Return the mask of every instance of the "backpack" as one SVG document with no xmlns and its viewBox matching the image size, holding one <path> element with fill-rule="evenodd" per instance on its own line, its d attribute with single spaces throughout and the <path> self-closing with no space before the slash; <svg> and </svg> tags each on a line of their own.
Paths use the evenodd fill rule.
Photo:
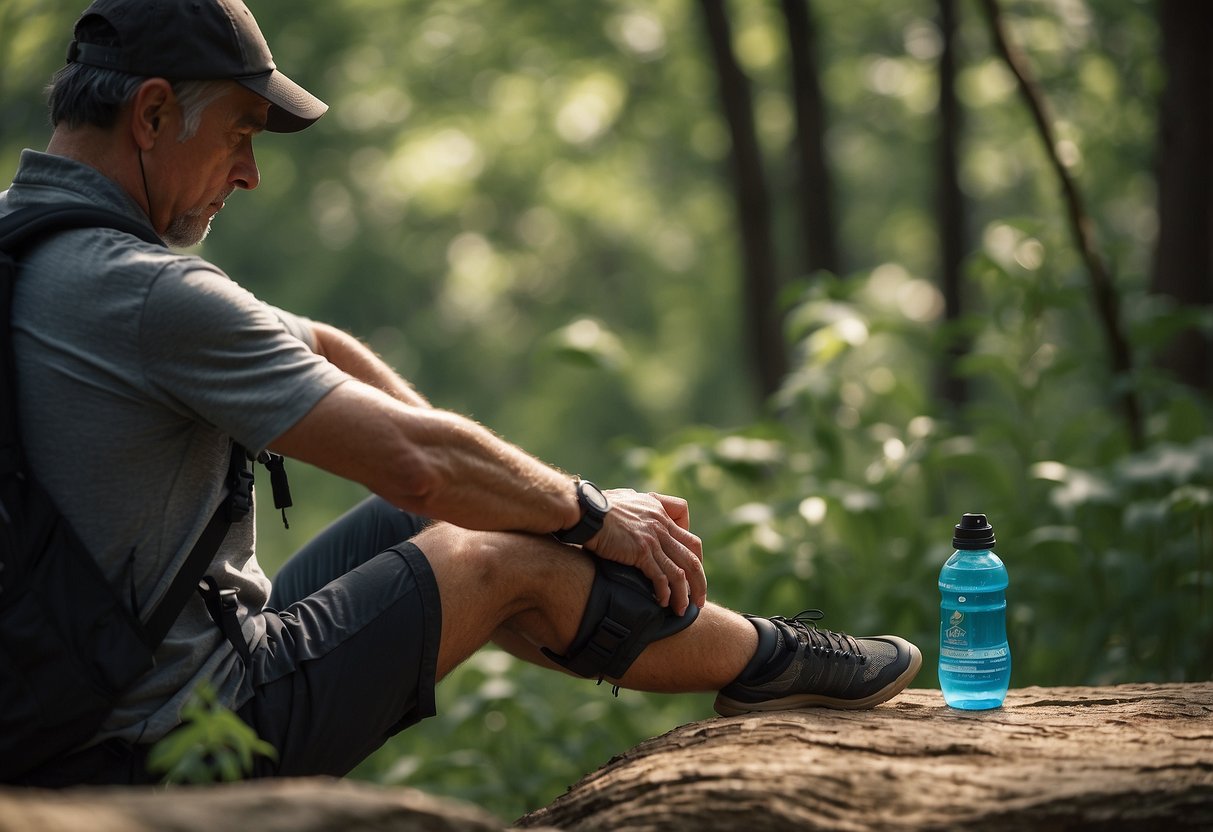
<svg viewBox="0 0 1213 832">
<path fill-rule="evenodd" d="M 247 659 L 247 647 L 239 633 L 232 590 L 220 591 L 212 579 L 199 583 L 232 522 L 245 516 L 251 504 L 252 477 L 243 448 L 234 444 L 228 484 L 231 496 L 220 505 L 163 599 L 143 624 L 104 576 L 99 566 L 27 466 L 20 445 L 11 325 L 13 292 L 17 274 L 16 257 L 27 243 L 55 231 L 85 227 L 112 227 L 158 245 L 164 245 L 146 226 L 117 213 L 87 205 L 59 205 L 18 210 L 0 220 L 0 782 L 12 782 L 41 765 L 76 749 L 94 736 L 122 693 L 152 666 L 154 652 L 194 591 L 202 592 L 211 615 Z M 226 625 L 215 615 L 226 612 Z"/>
</svg>

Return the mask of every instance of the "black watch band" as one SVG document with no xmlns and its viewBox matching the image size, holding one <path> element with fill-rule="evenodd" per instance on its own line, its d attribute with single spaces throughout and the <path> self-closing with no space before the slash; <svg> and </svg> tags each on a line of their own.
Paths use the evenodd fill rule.
<svg viewBox="0 0 1213 832">
<path fill-rule="evenodd" d="M 610 504 L 603 492 L 593 483 L 586 480 L 578 479 L 575 485 L 578 502 L 582 512 L 581 519 L 572 527 L 555 532 L 553 536 L 559 541 L 569 544 L 583 544 L 595 536 L 602 527 L 604 519 L 610 508 Z"/>
</svg>

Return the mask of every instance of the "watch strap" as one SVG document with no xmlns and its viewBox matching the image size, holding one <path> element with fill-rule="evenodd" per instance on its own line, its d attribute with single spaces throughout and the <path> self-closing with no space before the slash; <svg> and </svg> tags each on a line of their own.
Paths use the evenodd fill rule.
<svg viewBox="0 0 1213 832">
<path fill-rule="evenodd" d="M 580 520 L 574 526 L 554 532 L 553 536 L 558 540 L 567 544 L 583 544 L 595 536 L 602 527 L 605 514 L 603 510 L 593 505 L 585 495 L 584 490 L 587 486 L 597 490 L 595 484 L 577 478 L 575 485 L 578 502 L 582 512 Z"/>
</svg>

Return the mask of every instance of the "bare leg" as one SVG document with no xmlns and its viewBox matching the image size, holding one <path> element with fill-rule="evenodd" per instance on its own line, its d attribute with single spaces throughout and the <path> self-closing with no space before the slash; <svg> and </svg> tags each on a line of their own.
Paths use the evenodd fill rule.
<svg viewBox="0 0 1213 832">
<path fill-rule="evenodd" d="M 555 667 L 539 653 L 539 644 L 563 653 L 577 631 L 595 572 L 591 557 L 545 538 L 530 535 L 471 532 L 447 525 L 437 525 L 413 539 L 433 566 L 443 606 L 442 638 L 438 664 L 439 680 L 491 639 L 513 653 L 542 666 Z M 718 690 L 733 681 L 753 655 L 757 644 L 756 630 L 744 617 L 709 603 L 691 626 L 677 635 L 651 644 L 619 682 L 626 687 L 640 690 L 677 692 Z"/>
</svg>

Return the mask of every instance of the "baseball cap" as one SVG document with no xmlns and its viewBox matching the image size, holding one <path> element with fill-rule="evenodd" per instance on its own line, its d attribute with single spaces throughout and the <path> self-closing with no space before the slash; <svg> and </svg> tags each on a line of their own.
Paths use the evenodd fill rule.
<svg viewBox="0 0 1213 832">
<path fill-rule="evenodd" d="M 278 70 L 253 15 L 241 0 L 95 0 L 77 20 L 67 58 L 68 62 L 106 68 L 135 75 L 161 77 L 171 81 L 202 80 L 232 80 L 270 101 L 266 129 L 272 132 L 295 132 L 306 128 L 327 111 L 327 105 Z M 100 18 L 112 28 L 114 36 L 96 36 L 95 18 Z"/>
</svg>

